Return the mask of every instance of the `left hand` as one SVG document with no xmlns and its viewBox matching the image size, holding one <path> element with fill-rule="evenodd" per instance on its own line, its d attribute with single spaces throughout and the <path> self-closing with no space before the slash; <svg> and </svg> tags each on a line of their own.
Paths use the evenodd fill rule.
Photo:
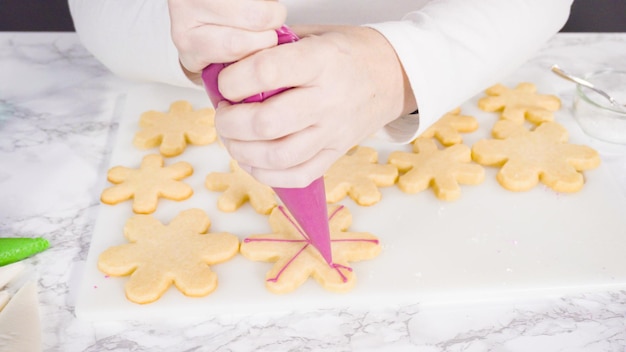
<svg viewBox="0 0 626 352">
<path fill-rule="evenodd" d="M 340 157 L 351 148 L 395 118 L 415 110 L 416 106 L 408 81 L 393 49 L 383 36 L 373 29 L 364 27 L 336 27 L 316 26 L 312 27 L 291 28 L 303 39 L 297 42 L 262 50 L 227 67 L 220 73 L 218 85 L 223 96 L 230 101 L 238 101 L 255 94 L 283 87 L 294 87 L 259 103 L 229 105 L 226 101 L 219 104 L 216 115 L 216 129 L 229 153 L 245 169 L 261 182 L 274 187 L 304 187 L 323 174 Z"/>
<path fill-rule="evenodd" d="M 284 23 L 286 16 L 286 9 L 284 5 L 276 1 L 236 0 L 168 0 L 168 7 L 170 16 L 172 40 L 178 51 L 181 67 L 189 79 L 201 85 L 201 70 L 210 64 L 236 61 L 259 50 L 277 45 L 277 36 L 275 30 Z"/>
</svg>

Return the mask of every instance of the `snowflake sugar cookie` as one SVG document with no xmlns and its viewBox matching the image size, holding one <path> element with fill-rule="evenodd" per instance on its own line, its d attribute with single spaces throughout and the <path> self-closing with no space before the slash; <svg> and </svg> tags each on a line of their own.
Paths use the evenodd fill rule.
<svg viewBox="0 0 626 352">
<path fill-rule="evenodd" d="M 324 176 L 326 191 L 327 201 L 331 203 L 339 202 L 348 194 L 357 204 L 367 206 L 377 203 L 381 199 L 382 195 L 378 189 L 378 187 L 392 186 L 395 182 L 398 174 L 397 168 L 391 165 L 378 164 L 378 158 L 376 150 L 368 147 L 362 147 L 358 146 L 350 152 L 339 159 L 331 166 Z"/>
<path fill-rule="evenodd" d="M 479 165 L 471 163 L 471 153 L 470 148 L 463 144 L 459 144 L 440 150 L 433 139 L 427 138 L 418 138 L 414 143 L 414 153 L 395 151 L 390 154 L 389 163 L 396 166 L 400 172 L 406 172 L 399 177 L 398 186 L 401 190 L 407 193 L 416 193 L 432 186 L 436 196 L 443 200 L 453 200 L 459 198 L 461 191 L 459 184 L 469 184 L 473 185 L 481 183 L 484 179 L 484 169 Z"/>
<path fill-rule="evenodd" d="M 268 186 L 261 183 L 245 171 L 239 167 L 236 161 L 231 160 L 230 165 L 232 173 L 223 173 L 213 172 L 206 177 L 205 185 L 209 190 L 225 192 L 218 198 L 218 208 L 223 211 L 228 212 L 232 212 L 236 210 L 248 200 L 257 213 L 264 214 L 269 214 L 273 208 L 277 206 L 277 202 L 274 191 Z"/>
<path fill-rule="evenodd" d="M 133 142 L 138 148 L 145 149 L 153 148 L 160 145 L 160 153 L 165 156 L 170 157 L 181 154 L 185 150 L 187 143 L 195 145 L 205 145 L 214 142 L 217 137 L 214 125 L 214 109 L 208 108 L 198 110 L 194 110 L 189 102 L 182 100 L 171 103 L 169 111 L 165 113 L 153 110 L 145 112 L 141 115 L 139 124 L 142 129 L 136 133 Z"/>
<path fill-rule="evenodd" d="M 457 108 L 447 113 L 438 120 L 421 134 L 420 137 L 425 138 L 436 138 L 442 145 L 447 146 L 463 143 L 461 133 L 473 132 L 479 127 L 477 119 L 472 116 L 460 115 L 461 109 Z"/>
<path fill-rule="evenodd" d="M 184 295 L 196 297 L 207 295 L 215 290 L 218 283 L 216 274 L 210 270 L 210 266 L 229 260 L 237 254 L 239 243 L 237 236 L 226 233 L 207 233 L 211 223 L 207 215 L 200 209 L 189 209 L 178 214 L 168 225 L 164 225 L 150 215 L 136 215 L 126 222 L 123 233 L 130 243 L 111 247 L 101 253 L 98 259 L 98 267 L 103 273 L 113 276 L 130 276 L 125 286 L 126 297 L 132 302 L 144 304 L 157 301 L 173 283 Z"/>
<path fill-rule="evenodd" d="M 263 235 L 254 235 L 245 239 L 241 245 L 240 252 L 248 259 L 258 261 L 276 262 L 266 276 L 266 287 L 273 293 L 286 293 L 294 290 L 301 285 L 311 276 L 328 291 L 343 292 L 350 290 L 355 284 L 356 277 L 353 271 L 349 266 L 349 262 L 367 260 L 377 256 L 381 249 L 378 239 L 374 236 L 368 233 L 346 232 L 352 221 L 349 210 L 342 206 L 335 206 L 329 207 L 329 219 L 333 262 L 330 266 L 312 245 L 305 233 L 300 229 L 287 211 L 280 205 L 273 210 L 269 220 L 274 233 Z"/>
<path fill-rule="evenodd" d="M 115 185 L 104 190 L 101 195 L 102 203 L 114 205 L 133 198 L 133 212 L 145 214 L 154 212 L 157 207 L 159 197 L 180 201 L 189 198 L 193 193 L 192 188 L 180 180 L 192 174 L 194 170 L 188 162 L 178 162 L 172 165 L 164 167 L 163 156 L 156 154 L 144 156 L 139 169 L 132 169 L 121 166 L 117 166 L 110 169 L 107 176 L 108 180 Z"/>
<path fill-rule="evenodd" d="M 501 119 L 513 121 L 520 124 L 527 120 L 535 124 L 554 120 L 554 113 L 562 106 L 559 98 L 553 95 L 536 94 L 536 86 L 531 83 L 519 83 L 516 88 L 511 89 L 500 84 L 496 84 L 486 90 L 487 97 L 479 99 L 478 104 L 479 108 L 485 111 L 490 112 L 501 111 Z"/>
<path fill-rule="evenodd" d="M 500 140 L 479 140 L 472 148 L 473 159 L 481 164 L 501 167 L 497 175 L 497 179 L 504 188 L 513 191 L 525 191 L 531 189 L 540 181 L 551 188 L 558 192 L 575 192 L 581 189 L 584 183 L 583 175 L 579 171 L 596 168 L 600 163 L 599 153 L 587 146 L 569 144 L 567 130 L 559 124 L 554 122 L 547 122 L 540 125 L 533 131 L 527 130 L 524 126 L 508 121 L 500 121 L 495 125 L 493 133 Z"/>
</svg>

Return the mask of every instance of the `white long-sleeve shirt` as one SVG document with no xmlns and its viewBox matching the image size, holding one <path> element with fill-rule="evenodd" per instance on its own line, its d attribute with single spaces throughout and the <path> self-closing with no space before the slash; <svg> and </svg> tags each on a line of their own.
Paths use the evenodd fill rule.
<svg viewBox="0 0 626 352">
<path fill-rule="evenodd" d="M 392 45 L 407 75 L 419 108 L 419 114 L 401 117 L 387 125 L 379 135 L 398 142 L 408 142 L 444 114 L 510 73 L 525 61 L 565 24 L 573 0 L 300 0 L 281 0 L 288 8 L 287 24 L 348 24 L 368 26 L 380 32 Z M 68 0 L 76 30 L 84 46 L 98 59 L 115 74 L 131 79 L 162 82 L 179 86 L 200 88 L 187 79 L 179 64 L 177 52 L 170 35 L 170 24 L 167 0 Z"/>
</svg>

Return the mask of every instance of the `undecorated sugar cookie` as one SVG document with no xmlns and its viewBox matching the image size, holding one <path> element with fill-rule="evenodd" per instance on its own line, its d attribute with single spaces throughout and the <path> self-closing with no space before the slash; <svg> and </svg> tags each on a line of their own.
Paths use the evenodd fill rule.
<svg viewBox="0 0 626 352">
<path fill-rule="evenodd" d="M 398 182 L 398 187 L 406 193 L 417 193 L 431 186 L 438 199 L 449 201 L 454 200 L 460 197 L 461 191 L 459 184 L 477 185 L 484 180 L 484 168 L 471 162 L 471 151 L 469 147 L 463 144 L 458 144 L 440 150 L 432 138 L 417 138 L 413 145 L 414 153 L 395 151 L 389 155 L 389 163 L 396 166 L 401 173 Z"/>
<path fill-rule="evenodd" d="M 378 156 L 376 150 L 368 147 L 358 146 L 337 160 L 324 175 L 327 201 L 330 203 L 335 203 L 340 201 L 348 195 L 359 205 L 368 206 L 376 203 L 381 200 L 382 195 L 378 188 L 383 187 L 391 186 L 395 183 L 398 173 L 397 168 L 391 165 L 382 164 L 378 164 Z"/>
<path fill-rule="evenodd" d="M 264 214 L 269 214 L 273 208 L 278 205 L 274 190 L 270 187 L 261 183 L 245 171 L 241 169 L 236 161 L 231 160 L 230 165 L 231 172 L 227 173 L 213 172 L 206 176 L 205 186 L 212 191 L 221 191 L 225 192 L 218 198 L 218 208 L 223 211 L 228 212 L 232 212 L 236 210 L 248 200 L 257 213 Z"/>
<path fill-rule="evenodd" d="M 126 297 L 133 302 L 143 304 L 157 301 L 172 284 L 185 295 L 196 297 L 208 295 L 216 289 L 218 283 L 216 275 L 209 266 L 227 261 L 237 254 L 239 246 L 238 237 L 228 233 L 207 233 L 211 223 L 207 215 L 201 209 L 190 209 L 180 213 L 166 226 L 150 215 L 136 215 L 128 220 L 124 228 L 124 234 L 129 243 L 108 248 L 98 257 L 98 267 L 103 273 L 113 276 L 130 276 L 125 286 Z"/>
<path fill-rule="evenodd" d="M 554 112 L 561 108 L 561 104 L 560 99 L 553 95 L 538 94 L 535 84 L 523 82 L 518 84 L 513 90 L 501 84 L 497 84 L 491 87 L 486 90 L 487 97 L 479 99 L 478 104 L 479 108 L 485 111 L 490 112 L 501 111 L 500 119 L 510 120 L 522 125 L 526 119 L 535 124 L 554 120 Z"/>
<path fill-rule="evenodd" d="M 558 192 L 576 192 L 584 186 L 584 177 L 579 171 L 596 168 L 600 163 L 600 158 L 598 152 L 587 146 L 569 144 L 567 129 L 555 122 L 547 122 L 540 125 L 531 131 L 522 126 L 510 121 L 500 121 L 495 125 L 493 133 L 498 139 L 483 139 L 474 144 L 472 148 L 473 159 L 480 164 L 500 167 L 497 177 L 498 182 L 505 188 L 512 191 L 525 191 L 533 188 L 539 181 Z"/>
<path fill-rule="evenodd" d="M 461 108 L 457 108 L 444 115 L 432 125 L 423 132 L 419 137 L 428 138 L 436 138 L 443 146 L 448 146 L 462 143 L 463 141 L 461 133 L 465 133 L 472 132 L 478 129 L 479 125 L 477 120 L 473 116 L 461 115 Z"/>
<path fill-rule="evenodd" d="M 181 100 L 172 103 L 168 112 L 163 112 L 152 110 L 145 112 L 141 115 L 139 123 L 141 130 L 136 133 L 133 142 L 135 146 L 141 149 L 148 149 L 160 146 L 160 153 L 167 157 L 171 157 L 181 154 L 185 149 L 187 144 L 198 145 L 204 145 L 209 144 L 215 141 L 217 137 L 214 125 L 214 120 L 215 110 L 211 108 L 206 108 L 197 110 L 193 110 L 192 105 L 187 101 Z"/>
<path fill-rule="evenodd" d="M 164 167 L 164 161 L 162 156 L 158 154 L 152 154 L 144 157 L 138 170 L 120 166 L 116 166 L 110 169 L 107 176 L 108 180 L 115 185 L 104 190 L 101 195 L 102 203 L 114 205 L 127 200 L 133 198 L 133 209 L 135 213 L 147 214 L 155 211 L 160 197 L 179 201 L 189 198 L 193 193 L 192 188 L 180 180 L 192 174 L 194 170 L 188 162 L 180 162 Z"/>
</svg>

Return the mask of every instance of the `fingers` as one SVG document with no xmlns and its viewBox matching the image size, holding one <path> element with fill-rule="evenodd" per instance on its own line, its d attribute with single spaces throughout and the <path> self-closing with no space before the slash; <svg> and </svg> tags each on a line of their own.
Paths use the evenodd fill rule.
<svg viewBox="0 0 626 352">
<path fill-rule="evenodd" d="M 267 141 L 241 141 L 225 139 L 221 140 L 233 159 L 238 160 L 240 167 L 245 170 L 262 183 L 275 187 L 305 187 L 318 177 L 324 174 L 337 159 L 344 154 L 352 145 L 349 138 L 343 138 L 344 131 L 338 130 L 334 133 L 329 133 L 326 128 L 313 126 L 299 132 L 277 140 Z"/>
<path fill-rule="evenodd" d="M 270 29 L 276 29 L 285 23 L 287 14 L 286 8 L 283 4 L 274 1 L 222 0 L 214 3 L 213 7 L 215 11 L 212 11 L 213 16 L 211 19 L 213 23 L 230 26 L 253 31 L 262 31 Z"/>
<path fill-rule="evenodd" d="M 232 101 L 240 101 L 255 94 L 281 88 L 299 86 L 297 87 L 309 86 L 319 77 L 326 66 L 325 64 L 329 54 L 333 49 L 327 42 L 311 36 L 297 42 L 274 47 L 269 50 L 259 51 L 254 55 L 247 57 L 224 69 L 220 75 L 218 84 L 224 97 Z"/>
<path fill-rule="evenodd" d="M 295 188 L 299 188 L 307 186 L 316 179 L 325 173 L 336 160 L 345 153 L 332 149 L 323 149 L 311 159 L 306 162 L 285 170 L 265 169 L 252 167 L 248 167 L 247 171 L 260 182 L 272 187 Z"/>
<path fill-rule="evenodd" d="M 180 61 L 184 68 L 193 73 L 199 72 L 209 64 L 236 61 L 262 49 L 277 45 L 277 37 L 274 30 L 284 23 L 286 16 L 286 8 L 281 4 L 274 1 L 242 0 L 168 0 L 171 23 L 171 33 L 173 41 L 179 53 Z"/>
<path fill-rule="evenodd" d="M 233 159 L 237 160 L 240 163 L 254 168 L 283 170 L 291 168 L 308 161 L 321 151 L 326 146 L 332 142 L 332 137 L 322 129 L 317 127 L 310 127 L 298 132 L 280 139 L 268 141 L 242 141 L 238 140 L 222 139 L 224 145 Z"/>
<path fill-rule="evenodd" d="M 191 72 L 199 72 L 211 63 L 216 63 L 233 62 L 238 60 L 260 50 L 277 45 L 277 37 L 276 32 L 272 30 L 261 32 L 255 32 L 240 30 L 229 27 L 206 25 L 201 26 L 182 34 L 179 38 L 174 37 L 174 42 L 179 52 L 179 58 L 182 65 Z"/>
<path fill-rule="evenodd" d="M 319 102 L 314 97 L 319 95 L 316 87 L 308 88 L 304 87 L 285 91 L 268 99 L 260 105 L 256 103 L 231 105 L 221 105 L 215 118 L 216 129 L 222 138 L 250 141 L 266 141 L 281 138 L 311 126 L 319 121 Z"/>
<path fill-rule="evenodd" d="M 329 32 L 334 31 L 339 31 L 346 26 L 331 25 L 319 24 L 312 25 L 314 24 L 293 24 L 295 25 L 290 25 L 290 29 L 297 35 L 301 38 L 308 36 L 315 35 L 322 35 Z"/>
</svg>

